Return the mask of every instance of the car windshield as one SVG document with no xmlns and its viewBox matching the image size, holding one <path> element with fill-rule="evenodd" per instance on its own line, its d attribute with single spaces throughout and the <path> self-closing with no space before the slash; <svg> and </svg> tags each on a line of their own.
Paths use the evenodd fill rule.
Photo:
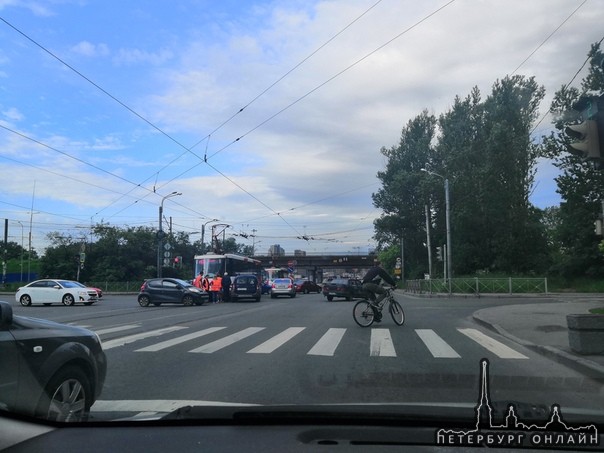
<svg viewBox="0 0 604 453">
<path fill-rule="evenodd" d="M 337 406 L 358 421 L 373 411 L 389 411 L 419 424 L 476 426 L 476 413 L 491 415 L 492 428 L 508 423 L 527 432 L 552 420 L 569 427 L 598 425 L 604 412 L 604 2 L 575 0 L 437 1 L 388 0 L 108 1 L 4 1 L 0 3 L 0 202 L 1 227 L 0 300 L 9 303 L 17 323 L 0 328 L 0 379 L 0 411 L 81 421 L 156 421 L 184 406 L 215 408 Z M 79 329 L 81 345 L 23 318 L 37 318 Z M 83 390 L 70 403 L 60 398 L 71 384 Z M 445 446 L 459 438 L 432 434 Z"/>
</svg>

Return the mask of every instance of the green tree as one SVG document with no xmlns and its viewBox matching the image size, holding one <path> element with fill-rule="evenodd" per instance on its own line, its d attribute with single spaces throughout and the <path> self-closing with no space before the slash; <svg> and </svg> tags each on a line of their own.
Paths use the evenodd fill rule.
<svg viewBox="0 0 604 453">
<path fill-rule="evenodd" d="M 423 275 L 428 270 L 424 257 L 426 253 L 424 245 L 425 241 L 425 207 L 430 202 L 425 175 L 421 170 L 430 159 L 435 131 L 436 121 L 435 117 L 424 110 L 420 115 L 409 121 L 402 131 L 398 146 L 387 149 L 382 147 L 381 152 L 387 159 L 385 170 L 377 173 L 383 187 L 373 194 L 373 204 L 384 211 L 382 216 L 375 221 L 375 238 L 378 242 L 378 248 L 382 250 L 398 245 L 403 236 L 406 251 L 404 268 L 409 276 Z"/>
</svg>

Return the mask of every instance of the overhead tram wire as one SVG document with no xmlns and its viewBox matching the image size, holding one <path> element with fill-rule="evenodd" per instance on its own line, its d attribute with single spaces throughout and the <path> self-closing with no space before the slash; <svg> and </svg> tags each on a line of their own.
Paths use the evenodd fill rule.
<svg viewBox="0 0 604 453">
<path fill-rule="evenodd" d="M 309 92 L 250 130 L 210 156 L 212 157 L 246 136 L 311 94 L 364 60 L 374 53 L 380 50 L 419 25 L 451 4 L 456 0 L 451 0 L 446 3 L 385 43 L 341 71 Z M 201 157 L 148 120 L 83 74 L 53 53 L 8 22 L 4 18 L 0 17 L 1 22 L 2 21 L 35 45 L 63 64 L 126 109 L 145 122 L 175 143 L 189 152 L 199 159 L 207 163 L 207 159 Z M 217 172 L 233 184 L 276 214 L 280 215 L 275 211 L 256 197 L 229 178 L 213 166 L 210 166 Z M 281 217 L 286 223 L 288 222 Z"/>
<path fill-rule="evenodd" d="M 82 78 L 113 100 L 157 131 L 176 144 L 201 159 L 199 156 L 166 132 L 137 112 L 115 96 L 110 93 L 91 79 L 65 61 L 45 47 L 23 32 L 2 17 L 0 15 L 0 21 L 1 21 L 39 48 Z"/>
<path fill-rule="evenodd" d="M 231 121 L 238 115 L 279 83 L 299 67 L 329 44 L 336 38 L 358 21 L 384 0 L 379 0 L 367 9 L 361 14 L 312 52 L 275 81 L 262 91 L 230 117 L 222 123 L 207 135 L 192 146 L 190 149 L 194 148 L 207 139 L 208 141 L 211 136 Z"/>
<path fill-rule="evenodd" d="M 456 1 L 457 0 L 449 0 L 449 1 L 424 17 L 409 27 L 386 42 L 357 60 L 334 75 L 292 102 L 275 113 L 254 127 L 235 139 L 231 142 L 215 152 L 206 159 L 212 158 L 243 138 L 261 127 L 279 115 L 318 90 L 368 58 L 375 53 L 379 51 L 404 35 L 412 30 Z"/>
<path fill-rule="evenodd" d="M 233 119 L 237 115 L 267 92 L 314 55 L 359 20 L 380 3 L 383 0 L 379 0 L 360 15 L 296 65 L 259 94 L 250 101 L 235 114 L 225 121 L 207 136 L 189 148 L 182 144 L 153 123 L 141 115 L 95 82 L 36 41 L 0 16 L 0 18 L 4 23 L 38 47 L 60 62 L 116 102 L 181 147 L 186 151 L 174 159 L 155 173 L 158 174 L 187 153 L 192 153 L 196 158 L 202 159 L 192 149 L 207 138 L 209 143 L 209 137 Z M 124 197 L 121 197 L 103 209 L 99 213 L 116 202 Z M 207 145 L 204 157 L 204 162 L 207 156 Z M 140 183 L 140 186 L 149 179 L 149 178 Z M 125 196 L 132 192 L 132 190 L 123 195 Z"/>
</svg>

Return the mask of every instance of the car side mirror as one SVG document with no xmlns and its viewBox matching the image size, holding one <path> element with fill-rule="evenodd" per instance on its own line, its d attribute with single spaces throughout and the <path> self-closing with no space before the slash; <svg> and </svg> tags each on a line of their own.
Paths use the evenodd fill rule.
<svg viewBox="0 0 604 453">
<path fill-rule="evenodd" d="M 13 320 L 13 312 L 12 307 L 9 303 L 4 301 L 0 301 L 0 328 L 4 328 L 10 326 Z"/>
<path fill-rule="evenodd" d="M 53 288 L 58 290 L 62 288 L 58 285 L 54 285 Z"/>
</svg>

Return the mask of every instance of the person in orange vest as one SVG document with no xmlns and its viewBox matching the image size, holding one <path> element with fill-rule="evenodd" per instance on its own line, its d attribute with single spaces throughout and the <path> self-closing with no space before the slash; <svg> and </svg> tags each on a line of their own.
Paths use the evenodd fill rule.
<svg viewBox="0 0 604 453">
<path fill-rule="evenodd" d="M 208 292 L 208 301 L 212 303 L 212 297 L 211 299 L 212 294 L 210 290 L 211 290 L 211 281 L 209 275 L 206 274 L 203 278 L 201 282 L 201 287 L 207 294 Z"/>
<path fill-rule="evenodd" d="M 213 279 L 211 285 L 211 291 L 213 298 L 213 303 L 217 303 L 221 302 L 222 296 L 221 298 L 222 286 L 222 279 L 220 274 L 217 274 Z"/>
<path fill-rule="evenodd" d="M 202 272 L 200 272 L 195 278 L 193 282 L 193 285 L 198 288 L 200 288 L 203 286 L 201 285 L 203 274 L 202 276 Z"/>
</svg>

